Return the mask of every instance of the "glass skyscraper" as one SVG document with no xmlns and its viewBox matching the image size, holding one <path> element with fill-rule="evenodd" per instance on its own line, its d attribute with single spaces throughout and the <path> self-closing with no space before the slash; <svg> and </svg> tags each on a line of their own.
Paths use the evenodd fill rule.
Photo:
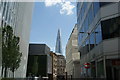
<svg viewBox="0 0 120 80">
<path fill-rule="evenodd" d="M 118 43 L 119 43 L 120 37 L 120 2 L 77 2 L 77 17 L 78 35 L 78 43 L 80 55 L 81 59 L 80 58 L 81 70 L 81 77 L 85 77 L 86 75 L 90 77 L 103 77 L 108 79 L 109 80 L 113 78 L 116 80 L 113 73 L 111 73 L 109 72 L 113 70 L 115 74 L 120 73 L 120 69 L 120 68 L 117 68 L 120 65 L 114 63 L 120 62 L 120 55 L 118 46 L 120 46 Z M 88 72 L 87 73 L 84 67 L 84 66 L 85 63 L 90 63 L 91 65 L 91 66 L 88 70 Z M 117 74 L 115 77 L 120 79 Z M 119 70 L 117 73 L 116 71 L 117 69 Z M 115 66 L 116 64 L 116 67 L 112 67 Z M 114 70 L 112 69 L 116 69 Z M 109 64 L 111 65 L 108 65 Z"/>
<path fill-rule="evenodd" d="M 56 44 L 55 53 L 59 53 L 62 54 L 62 49 L 61 42 L 61 38 L 60 29 L 58 29 L 57 37 L 56 42 Z"/>
</svg>

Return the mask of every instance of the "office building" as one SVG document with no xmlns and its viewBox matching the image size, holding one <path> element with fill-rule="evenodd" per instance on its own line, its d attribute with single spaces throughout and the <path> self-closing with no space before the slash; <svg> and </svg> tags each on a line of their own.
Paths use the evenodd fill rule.
<svg viewBox="0 0 120 80">
<path fill-rule="evenodd" d="M 66 66 L 67 78 L 80 78 L 80 53 L 78 51 L 78 39 L 77 35 L 78 37 L 77 32 L 78 34 L 77 29 L 77 25 L 75 25 L 71 33 L 66 46 Z"/>
<path fill-rule="evenodd" d="M 58 29 L 57 37 L 56 42 L 55 54 L 56 53 L 61 53 L 62 55 L 62 49 L 61 38 L 60 29 Z"/>
<path fill-rule="evenodd" d="M 92 77 L 101 78 L 105 78 L 108 80 L 120 80 L 120 76 L 119 78 L 120 72 L 120 47 L 119 49 L 120 43 L 119 45 L 120 39 L 120 2 L 78 2 L 77 5 L 77 17 L 78 35 L 78 40 L 79 52 L 81 53 L 80 58 L 81 73 L 81 77 Z M 85 63 L 89 63 L 90 65 L 90 67 L 89 68 L 85 68 Z"/>
<path fill-rule="evenodd" d="M 45 44 L 35 44 L 31 43 L 29 46 L 29 54 L 28 59 L 27 70 L 27 74 L 25 75 L 30 76 L 30 75 L 39 77 L 41 76 L 42 77 L 49 77 L 50 78 L 52 74 L 52 59 L 50 55 L 50 48 Z"/>
<path fill-rule="evenodd" d="M 22 56 L 20 65 L 19 70 L 18 68 L 16 72 L 15 70 L 15 77 L 20 78 L 26 77 L 27 60 L 28 54 L 29 38 L 31 23 L 32 14 L 33 6 L 33 2 L 9 2 L 9 0 L 4 0 L 4 2 L 1 1 L 0 4 L 0 27 L 5 27 L 6 25 L 10 25 L 13 29 L 15 35 L 19 37 L 20 37 L 20 52 L 22 52 Z M 8 69 L 8 72 L 7 77 L 12 77 L 12 71 L 11 73 Z M 1 73 L 1 68 L 0 71 Z"/>
</svg>

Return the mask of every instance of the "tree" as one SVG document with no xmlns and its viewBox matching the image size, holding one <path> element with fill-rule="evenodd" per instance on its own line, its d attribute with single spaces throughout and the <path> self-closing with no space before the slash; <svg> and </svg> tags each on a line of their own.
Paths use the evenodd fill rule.
<svg viewBox="0 0 120 80">
<path fill-rule="evenodd" d="M 14 36 L 11 44 L 13 45 L 11 45 L 12 49 L 11 48 L 12 55 L 10 59 L 12 60 L 10 60 L 11 62 L 10 69 L 13 73 L 13 78 L 14 76 L 14 71 L 18 69 L 19 68 L 21 59 L 22 53 L 19 52 L 19 37 Z"/>
<path fill-rule="evenodd" d="M 9 26 L 5 26 L 7 27 L 2 28 L 2 75 L 3 73 L 3 69 L 5 69 L 4 76 L 5 78 L 7 75 L 7 69 L 9 68 L 10 64 L 9 60 L 10 61 L 11 50 L 10 52 L 11 48 L 11 44 L 13 33 L 13 31 L 11 27 Z"/>
<path fill-rule="evenodd" d="M 11 26 L 7 26 L 3 28 L 2 31 L 2 68 L 3 66 L 2 72 L 4 68 L 5 70 L 4 74 L 5 73 L 4 77 L 6 77 L 8 67 L 13 73 L 13 78 L 14 76 L 14 71 L 18 69 L 19 67 L 19 66 L 21 59 L 22 53 L 19 52 L 19 37 L 17 37 L 13 34 L 13 30 Z"/>
</svg>

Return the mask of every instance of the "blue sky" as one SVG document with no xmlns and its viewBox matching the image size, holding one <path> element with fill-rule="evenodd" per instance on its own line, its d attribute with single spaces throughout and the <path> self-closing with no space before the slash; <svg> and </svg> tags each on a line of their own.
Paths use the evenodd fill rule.
<svg viewBox="0 0 120 80">
<path fill-rule="evenodd" d="M 55 47 L 57 35 L 58 28 L 59 29 L 61 30 L 61 37 L 63 53 L 65 56 L 65 49 L 68 39 L 73 28 L 76 22 L 76 8 L 74 7 L 72 10 L 72 12 L 65 10 L 63 3 L 62 5 L 56 4 L 51 5 L 47 5 L 43 2 L 36 2 L 34 5 L 33 15 L 32 19 L 32 23 L 30 37 L 30 43 L 41 43 L 46 44 L 50 47 L 51 51 L 55 51 Z M 72 3 L 70 4 L 75 6 L 75 4 L 76 3 Z M 63 10 L 62 12 L 59 10 Z"/>
</svg>

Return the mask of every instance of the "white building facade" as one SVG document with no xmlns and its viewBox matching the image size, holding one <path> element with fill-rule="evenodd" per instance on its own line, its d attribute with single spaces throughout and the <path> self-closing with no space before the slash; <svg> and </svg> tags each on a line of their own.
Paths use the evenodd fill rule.
<svg viewBox="0 0 120 80">
<path fill-rule="evenodd" d="M 77 32 L 78 34 L 77 25 L 75 25 L 68 40 L 66 47 L 66 69 L 68 78 L 80 78 L 80 53 L 78 51 L 78 42 L 77 38 L 78 40 Z"/>
<path fill-rule="evenodd" d="M 26 73 L 27 63 L 28 54 L 29 38 L 30 30 L 32 15 L 33 6 L 33 2 L 11 2 L 5 1 L 7 2 L 3 1 L 5 2 L 0 2 L 0 27 L 5 27 L 3 26 L 10 25 L 12 27 L 13 27 L 14 34 L 19 37 L 20 37 L 20 52 L 22 52 L 22 56 L 20 66 L 18 70 L 16 71 L 15 72 L 15 77 L 18 78 L 22 78 L 26 77 Z M 7 77 L 11 77 L 12 75 L 10 71 L 8 71 Z M 1 70 L 0 68 L 0 72 L 1 74 Z M 0 66 L 2 65 L 1 63 Z M 2 57 L 2 54 L 1 55 Z"/>
</svg>

